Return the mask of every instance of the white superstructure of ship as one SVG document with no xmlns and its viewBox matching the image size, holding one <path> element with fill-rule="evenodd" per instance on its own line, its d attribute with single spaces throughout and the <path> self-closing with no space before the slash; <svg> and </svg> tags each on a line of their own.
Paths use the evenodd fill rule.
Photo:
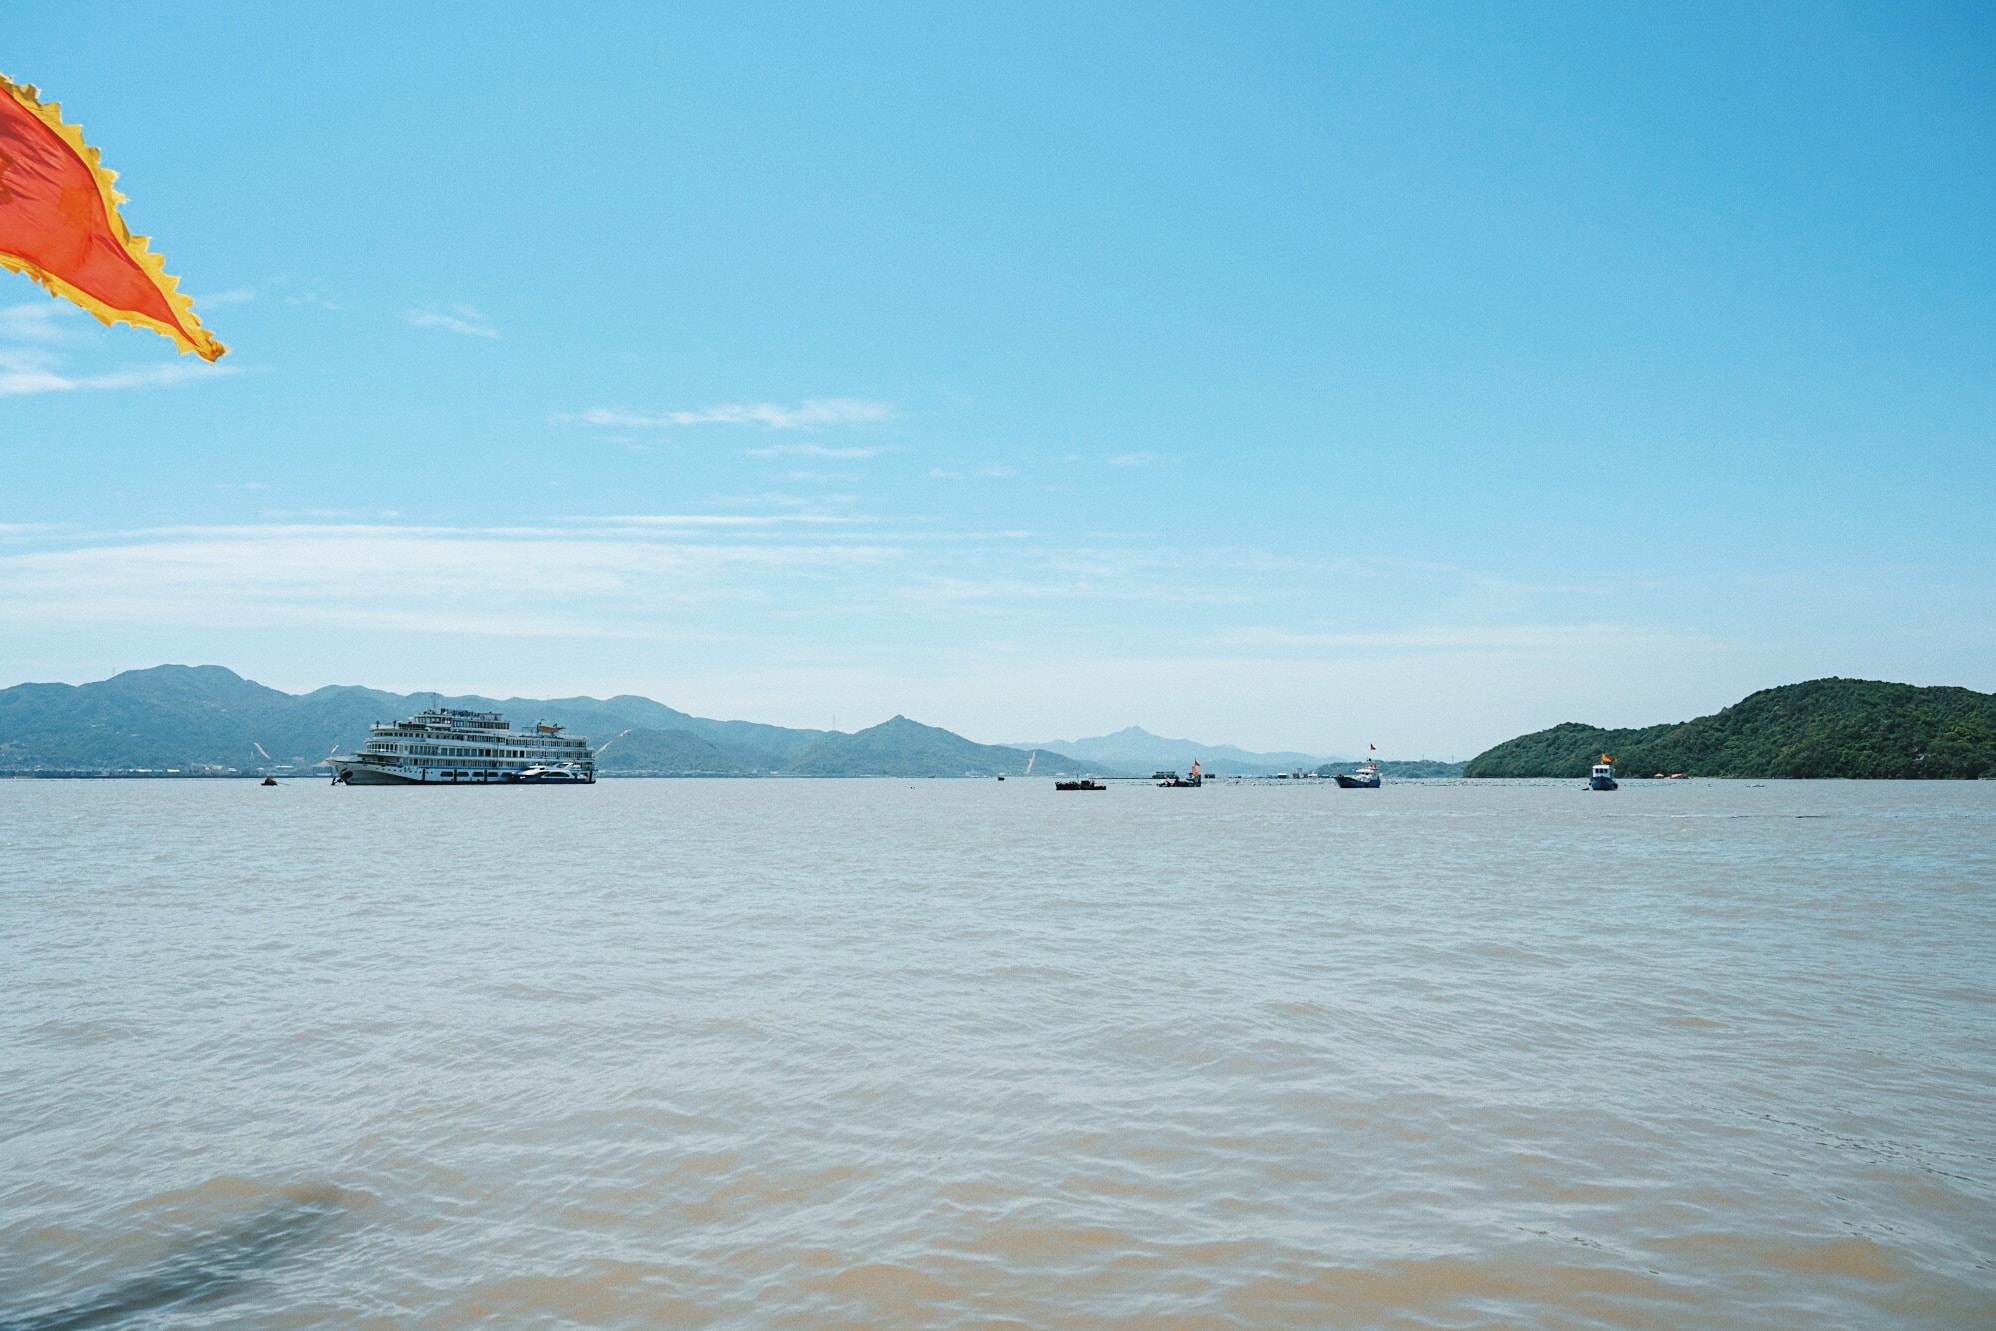
<svg viewBox="0 0 1996 1331">
<path fill-rule="evenodd" d="M 542 721 L 529 730 L 515 731 L 501 713 L 434 707 L 401 721 L 371 724 L 369 741 L 354 755 L 329 757 L 334 784 L 590 784 L 596 780 L 594 756 L 586 739 L 563 735 L 563 727 Z"/>
</svg>

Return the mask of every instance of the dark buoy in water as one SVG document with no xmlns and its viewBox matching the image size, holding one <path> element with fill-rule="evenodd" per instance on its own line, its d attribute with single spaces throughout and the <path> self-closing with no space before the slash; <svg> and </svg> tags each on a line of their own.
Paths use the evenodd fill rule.
<svg viewBox="0 0 1996 1331">
<path fill-rule="evenodd" d="M 259 785 L 267 787 L 274 787 L 279 784 L 273 776 L 267 775 L 266 774 Z"/>
</svg>

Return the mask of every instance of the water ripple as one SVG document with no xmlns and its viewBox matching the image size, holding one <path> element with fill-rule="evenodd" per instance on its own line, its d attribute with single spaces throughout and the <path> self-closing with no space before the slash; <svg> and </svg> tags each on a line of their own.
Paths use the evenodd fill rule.
<svg viewBox="0 0 1996 1331">
<path fill-rule="evenodd" d="M 1063 799 L 1038 782 L 625 782 L 579 790 L 411 792 L 296 788 L 284 801 L 237 782 L 0 783 L 0 1329 L 384 1326 L 825 1327 L 1952 1327 L 1996 1324 L 1996 785 L 1682 782 L 1591 798 L 1562 783 L 1403 783 L 1356 794 L 1285 784 Z"/>
</svg>

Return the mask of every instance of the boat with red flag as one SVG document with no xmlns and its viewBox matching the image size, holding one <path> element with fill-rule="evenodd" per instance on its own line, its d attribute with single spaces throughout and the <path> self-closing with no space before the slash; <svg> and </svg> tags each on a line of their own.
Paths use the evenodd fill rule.
<svg viewBox="0 0 1996 1331">
<path fill-rule="evenodd" d="M 1341 789 L 1378 789 L 1381 785 L 1381 776 L 1376 755 L 1376 745 L 1368 743 L 1369 757 L 1351 773 L 1338 773 L 1334 778 Z"/>
</svg>

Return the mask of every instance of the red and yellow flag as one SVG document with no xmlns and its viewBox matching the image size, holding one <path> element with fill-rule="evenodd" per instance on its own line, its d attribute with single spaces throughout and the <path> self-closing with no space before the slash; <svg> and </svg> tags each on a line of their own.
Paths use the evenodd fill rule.
<svg viewBox="0 0 1996 1331">
<path fill-rule="evenodd" d="M 120 321 L 155 330 L 212 363 L 226 351 L 198 322 L 189 297 L 177 291 L 177 279 L 165 274 L 163 257 L 149 251 L 146 237 L 131 234 L 117 210 L 125 198 L 113 188 L 114 174 L 100 166 L 98 151 L 84 143 L 79 127 L 62 123 L 59 105 L 40 101 L 36 88 L 0 77 L 0 267 L 22 272 L 56 294 L 75 302 L 107 324 Z"/>
</svg>

